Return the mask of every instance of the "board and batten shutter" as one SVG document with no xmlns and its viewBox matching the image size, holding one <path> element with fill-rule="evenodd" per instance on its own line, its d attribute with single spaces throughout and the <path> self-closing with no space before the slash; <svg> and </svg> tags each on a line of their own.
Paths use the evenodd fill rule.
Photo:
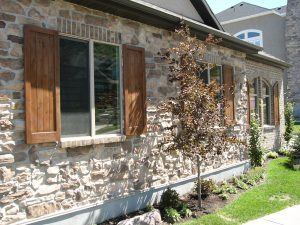
<svg viewBox="0 0 300 225">
<path fill-rule="evenodd" d="M 228 125 L 234 125 L 235 123 L 235 113 L 234 94 L 234 78 L 233 67 L 228 65 L 223 65 L 223 77 L 224 93 L 223 98 L 224 96 L 224 108 L 225 124 Z"/>
<path fill-rule="evenodd" d="M 135 47 L 127 45 L 123 45 L 123 78 L 124 100 L 124 134 L 129 136 L 140 135 L 146 132 L 147 121 L 146 114 L 146 91 L 145 68 L 145 52 L 144 48 Z"/>
<path fill-rule="evenodd" d="M 275 126 L 279 125 L 280 123 L 280 118 L 279 101 L 279 86 L 278 82 L 276 82 L 273 87 L 273 96 L 274 112 L 274 122 Z"/>
<path fill-rule="evenodd" d="M 24 69 L 25 89 L 26 139 L 26 143 L 30 144 L 54 142 L 58 141 L 60 138 L 60 106 L 59 69 L 59 39 L 57 31 L 42 28 L 29 25 L 24 25 Z"/>
</svg>

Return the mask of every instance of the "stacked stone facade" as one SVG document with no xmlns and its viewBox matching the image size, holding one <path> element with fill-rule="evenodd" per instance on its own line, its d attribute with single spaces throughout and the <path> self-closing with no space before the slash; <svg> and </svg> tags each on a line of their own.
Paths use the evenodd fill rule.
<svg viewBox="0 0 300 225">
<path fill-rule="evenodd" d="M 287 94 L 288 100 L 295 103 L 295 109 L 294 114 L 298 121 L 300 117 L 300 94 L 299 90 L 300 82 L 300 72 L 299 74 L 300 66 L 300 2 L 296 0 L 289 0 L 287 5 L 286 24 L 286 30 L 285 34 L 286 42 L 286 47 L 287 61 L 292 65 L 287 71 Z"/>
<path fill-rule="evenodd" d="M 152 124 L 164 125 L 172 120 L 168 115 L 157 115 L 157 106 L 161 100 L 173 95 L 177 89 L 168 82 L 168 65 L 156 54 L 174 45 L 177 39 L 174 33 L 147 25 L 101 12 L 68 3 L 61 0 L 52 1 L 48 0 L 0 0 L 0 119 L 1 123 L 0 140 L 0 224 L 7 224 L 39 217 L 54 213 L 101 202 L 110 199 L 132 195 L 141 190 L 146 191 L 152 188 L 166 186 L 171 183 L 188 177 L 196 173 L 195 163 L 192 159 L 187 159 L 178 153 L 167 154 L 157 147 L 163 136 L 162 132 L 152 129 Z M 90 38 L 111 43 L 136 45 L 146 49 L 147 104 L 148 133 L 140 137 L 127 138 L 123 136 L 116 138 L 93 138 L 83 139 L 75 138 L 59 143 L 32 145 L 25 144 L 24 135 L 25 129 L 24 112 L 23 24 L 29 24 L 57 30 L 63 35 L 71 35 L 76 38 Z M 246 89 L 247 69 L 251 70 L 251 74 L 263 74 L 282 83 L 282 71 L 262 64 L 246 61 L 246 54 L 218 46 L 209 46 L 209 51 L 206 57 L 206 61 L 218 64 L 227 64 L 233 66 L 235 71 L 235 93 L 236 123 L 235 132 L 245 141 L 247 137 L 247 93 Z M 238 149 L 230 148 L 221 155 L 203 162 L 202 169 L 207 171 L 247 159 L 245 147 Z M 268 136 L 269 146 L 274 148 L 277 137 Z M 281 113 L 283 110 L 283 99 L 281 90 Z M 281 140 L 282 136 L 278 129 L 278 134 Z"/>
</svg>

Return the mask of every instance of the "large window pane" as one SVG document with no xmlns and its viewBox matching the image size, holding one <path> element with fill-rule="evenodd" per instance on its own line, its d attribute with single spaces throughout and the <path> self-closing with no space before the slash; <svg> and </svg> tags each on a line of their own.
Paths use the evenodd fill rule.
<svg viewBox="0 0 300 225">
<path fill-rule="evenodd" d="M 119 51 L 119 47 L 100 43 L 94 43 L 94 69 L 95 91 L 95 126 L 96 134 L 120 133 L 121 124 L 120 113 L 120 78 Z"/>
<path fill-rule="evenodd" d="M 222 69 L 222 67 L 220 66 L 214 66 L 210 71 L 210 82 L 214 80 L 220 85 L 221 85 Z"/>
<path fill-rule="evenodd" d="M 68 39 L 60 39 L 60 75 L 61 109 L 61 127 L 63 136 L 90 136 L 90 107 L 89 74 L 89 46 L 87 42 L 76 41 Z"/>
</svg>

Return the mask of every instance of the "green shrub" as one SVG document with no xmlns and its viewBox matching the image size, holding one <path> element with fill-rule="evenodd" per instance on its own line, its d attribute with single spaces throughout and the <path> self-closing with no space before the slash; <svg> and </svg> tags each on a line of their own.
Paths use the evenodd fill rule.
<svg viewBox="0 0 300 225">
<path fill-rule="evenodd" d="M 213 180 L 209 179 L 210 180 L 201 180 L 201 198 L 203 199 L 210 195 L 215 188 L 216 186 L 215 182 Z M 195 190 L 197 193 L 198 189 L 198 182 L 196 182 L 195 186 Z"/>
<path fill-rule="evenodd" d="M 225 190 L 224 189 L 220 187 L 217 187 L 211 192 L 218 195 L 225 192 Z"/>
<path fill-rule="evenodd" d="M 228 182 L 223 182 L 222 186 L 220 187 L 225 191 L 223 192 L 231 194 L 235 194 L 237 193 L 237 189 L 232 185 L 227 183 Z"/>
<path fill-rule="evenodd" d="M 265 171 L 263 167 L 256 167 L 247 172 L 247 175 L 249 179 L 253 180 L 257 183 L 258 182 L 262 179 L 263 179 Z"/>
<path fill-rule="evenodd" d="M 186 217 L 190 217 L 192 214 L 192 212 L 189 208 L 187 204 L 183 203 L 180 208 L 181 208 L 179 212 L 179 214 L 182 215 L 180 216 L 184 218 Z"/>
<path fill-rule="evenodd" d="M 177 210 L 173 208 L 168 207 L 164 209 L 164 215 L 163 217 L 166 222 L 173 224 L 180 221 L 180 215 L 177 211 Z"/>
<path fill-rule="evenodd" d="M 181 203 L 180 198 L 179 200 L 179 195 L 176 191 L 169 188 L 164 192 L 163 193 L 161 197 L 161 200 L 159 204 L 160 209 L 163 209 L 161 210 L 168 208 L 178 209 L 180 207 Z"/>
<path fill-rule="evenodd" d="M 222 193 L 218 195 L 222 200 L 227 200 L 229 198 L 228 195 L 229 194 L 223 193 Z"/>
<path fill-rule="evenodd" d="M 278 154 L 284 156 L 289 156 L 290 151 L 289 150 L 284 148 L 280 148 L 278 151 Z"/>
<path fill-rule="evenodd" d="M 266 155 L 266 158 L 274 159 L 278 158 L 279 154 L 278 156 L 278 153 L 274 152 L 270 151 L 272 152 L 268 152 Z"/>
<path fill-rule="evenodd" d="M 233 181 L 234 185 L 238 188 L 244 190 L 248 190 L 249 188 L 249 187 L 246 183 L 239 179 L 235 177 L 234 176 Z"/>
<path fill-rule="evenodd" d="M 145 209 L 145 212 L 150 212 L 154 210 L 154 207 L 150 204 L 148 204 Z"/>
<path fill-rule="evenodd" d="M 293 135 L 294 125 L 295 122 L 293 114 L 294 109 L 293 108 L 293 104 L 291 103 L 287 103 L 285 109 L 285 131 L 284 135 L 285 141 L 289 143 Z"/>
<path fill-rule="evenodd" d="M 263 162 L 263 150 L 261 146 L 261 132 L 259 120 L 254 116 L 251 117 L 250 126 L 250 131 L 249 150 L 249 154 L 252 167 L 253 166 L 262 166 Z"/>
<path fill-rule="evenodd" d="M 292 162 L 296 159 L 299 159 L 300 157 L 300 133 L 298 133 L 296 138 L 292 147 L 293 150 L 291 151 L 289 156 Z"/>
</svg>

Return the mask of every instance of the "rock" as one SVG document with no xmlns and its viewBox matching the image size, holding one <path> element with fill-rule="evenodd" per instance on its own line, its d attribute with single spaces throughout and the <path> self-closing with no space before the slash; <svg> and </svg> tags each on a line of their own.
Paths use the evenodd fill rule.
<svg viewBox="0 0 300 225">
<path fill-rule="evenodd" d="M 0 28 L 5 28 L 6 24 L 4 21 L 0 21 Z"/>
<path fill-rule="evenodd" d="M 90 15 L 86 15 L 85 18 L 85 23 L 88 24 L 94 25 L 97 26 L 107 27 L 108 23 L 108 20 L 106 18 L 98 17 Z"/>
<path fill-rule="evenodd" d="M 68 199 L 64 200 L 61 204 L 62 205 L 64 209 L 68 209 L 73 207 L 74 206 L 74 202 L 72 200 Z"/>
<path fill-rule="evenodd" d="M 23 44 L 23 38 L 18 36 L 12 35 L 8 35 L 7 39 L 14 43 Z"/>
<path fill-rule="evenodd" d="M 32 187 L 36 190 L 37 190 L 43 182 L 44 181 L 45 173 L 40 171 L 41 170 L 35 169 L 34 169 L 32 173 L 32 179 L 31 177 L 32 181 L 31 179 Z"/>
<path fill-rule="evenodd" d="M 51 0 L 35 0 L 35 3 L 40 5 L 44 7 L 46 7 L 50 6 Z"/>
<path fill-rule="evenodd" d="M 5 207 L 4 208 L 4 209 L 6 213 L 6 215 L 15 215 L 19 212 L 19 208 L 18 205 L 14 204 L 10 204 L 12 205 L 9 205 Z"/>
<path fill-rule="evenodd" d="M 56 184 L 52 184 L 54 185 L 44 185 L 40 186 L 38 190 L 37 191 L 37 195 L 48 195 L 57 191 L 60 189 L 60 185 Z"/>
<path fill-rule="evenodd" d="M 14 156 L 11 154 L 7 154 L 3 155 L 0 155 L 0 165 L 5 164 L 13 163 L 14 161 Z"/>
<path fill-rule="evenodd" d="M 31 8 L 28 13 L 28 16 L 33 18 L 40 19 L 44 19 L 44 18 L 39 11 L 35 8 Z"/>
<path fill-rule="evenodd" d="M 0 41 L 0 49 L 5 49 L 6 50 L 10 48 L 10 43 L 6 41 Z"/>
<path fill-rule="evenodd" d="M 6 204 L 14 202 L 16 200 L 22 200 L 26 198 L 27 197 L 31 196 L 33 194 L 28 190 L 22 190 L 15 193 L 11 194 L 10 194 L 6 196 L 1 199 L 0 198 L 0 203 L 2 204 Z"/>
<path fill-rule="evenodd" d="M 60 209 L 60 205 L 58 203 L 54 202 L 46 202 L 44 203 L 28 206 L 26 209 L 27 214 L 29 218 L 34 218 L 49 214 L 54 212 Z"/>
<path fill-rule="evenodd" d="M 9 180 L 13 177 L 13 173 L 10 168 L 4 167 L 0 167 L 0 180 L 4 181 L 2 182 L 6 182 L 11 181 Z"/>
<path fill-rule="evenodd" d="M 23 68 L 23 61 L 21 59 L 5 58 L 1 58 L 0 61 L 0 66 L 3 67 L 8 68 L 14 70 L 18 70 Z M 1 46 L 1 42 L 0 44 Z"/>
<path fill-rule="evenodd" d="M 4 13 L 0 13 L 0 20 L 2 20 L 10 22 L 15 22 L 16 16 L 11 15 Z"/>
<path fill-rule="evenodd" d="M 22 45 L 18 44 L 15 44 L 12 49 L 10 53 L 11 56 L 18 57 L 22 57 L 23 55 L 23 50 Z"/>
<path fill-rule="evenodd" d="M 78 188 L 80 186 L 80 182 L 78 180 L 76 181 L 72 181 L 67 183 L 63 183 L 62 185 L 62 189 L 71 189 Z"/>
<path fill-rule="evenodd" d="M 47 170 L 47 173 L 50 175 L 57 175 L 59 172 L 59 167 L 57 166 L 53 167 L 49 167 Z"/>
<path fill-rule="evenodd" d="M 7 193 L 11 191 L 13 187 L 13 184 L 11 183 L 3 183 L 5 184 L 0 184 L 0 194 Z"/>
<path fill-rule="evenodd" d="M 8 12 L 11 13 L 24 15 L 25 13 L 23 7 L 18 3 L 14 1 L 8 0 L 2 0 L 0 6 L 0 11 L 4 12 Z"/>
<path fill-rule="evenodd" d="M 161 216 L 159 210 L 155 209 L 157 210 L 151 211 L 153 212 L 146 213 L 142 215 L 131 218 L 126 220 L 121 221 L 116 225 L 157 225 L 162 224 Z"/>
<path fill-rule="evenodd" d="M 55 201 L 60 202 L 64 200 L 65 200 L 66 196 L 65 192 L 57 192 L 55 195 Z"/>
<path fill-rule="evenodd" d="M 14 223 L 14 222 L 26 219 L 26 213 L 19 213 L 15 215 L 8 215 L 2 218 L 4 219 L 1 220 L 1 224 L 6 225 Z"/>
</svg>

